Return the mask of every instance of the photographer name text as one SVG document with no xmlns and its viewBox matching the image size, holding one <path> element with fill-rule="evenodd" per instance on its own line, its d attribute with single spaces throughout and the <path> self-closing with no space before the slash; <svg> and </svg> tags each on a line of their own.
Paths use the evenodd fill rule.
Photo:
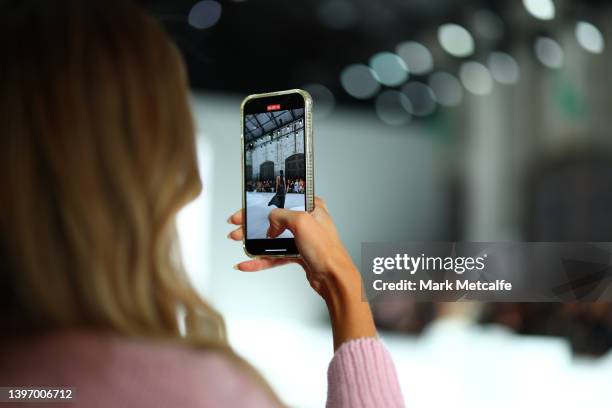
<svg viewBox="0 0 612 408">
<path fill-rule="evenodd" d="M 374 290 L 379 291 L 438 291 L 442 292 L 449 291 L 460 291 L 464 290 L 471 291 L 512 291 L 512 283 L 502 280 L 497 280 L 488 282 L 463 280 L 455 280 L 435 281 L 431 280 L 419 280 L 418 282 L 406 280 L 401 280 L 397 282 L 386 282 L 382 280 L 375 280 L 373 283 Z"/>
</svg>

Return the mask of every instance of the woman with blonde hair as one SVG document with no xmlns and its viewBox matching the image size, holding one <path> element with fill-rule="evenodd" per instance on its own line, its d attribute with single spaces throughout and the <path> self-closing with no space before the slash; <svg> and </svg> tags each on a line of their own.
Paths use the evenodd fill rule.
<svg viewBox="0 0 612 408">
<path fill-rule="evenodd" d="M 0 1 L 0 51 L 3 59 L 0 70 L 4 88 L 0 95 L 0 187 L 0 308 L 1 312 L 0 387 L 74 387 L 76 397 L 66 405 L 74 407 L 266 407 L 283 405 L 264 379 L 229 347 L 221 316 L 193 290 L 180 264 L 174 220 L 178 211 L 202 191 L 196 160 L 193 123 L 189 107 L 186 73 L 178 51 L 155 21 L 129 2 L 116 0 L 39 0 Z M 329 368 L 328 406 L 346 407 L 392 407 L 404 405 L 390 356 L 379 342 L 367 302 L 362 302 L 360 275 L 342 245 L 324 203 L 318 198 L 313 213 L 275 209 L 270 216 L 270 237 L 289 229 L 294 233 L 309 283 L 327 302 L 332 322 L 335 354 Z M 252 271 L 278 266 L 288 260 L 259 259 L 242 262 L 237 269 Z M 229 236 L 242 240 L 242 211 L 229 218 L 237 227 Z"/>
</svg>

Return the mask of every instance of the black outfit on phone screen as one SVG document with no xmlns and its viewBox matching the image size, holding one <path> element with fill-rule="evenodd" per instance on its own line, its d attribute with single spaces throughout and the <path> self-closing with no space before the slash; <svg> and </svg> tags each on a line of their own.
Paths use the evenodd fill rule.
<svg viewBox="0 0 612 408">
<path fill-rule="evenodd" d="M 285 184 L 285 180 L 283 175 L 279 175 L 279 185 L 275 195 L 274 195 L 270 201 L 269 200 L 268 206 L 273 205 L 277 206 L 279 208 L 284 208 L 286 193 Z"/>
</svg>

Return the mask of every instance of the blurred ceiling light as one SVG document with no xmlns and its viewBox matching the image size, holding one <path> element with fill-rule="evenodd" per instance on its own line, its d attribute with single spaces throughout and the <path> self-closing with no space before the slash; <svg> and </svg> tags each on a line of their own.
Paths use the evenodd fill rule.
<svg viewBox="0 0 612 408">
<path fill-rule="evenodd" d="M 485 95 L 490 93 L 493 88 L 493 81 L 489 70 L 484 65 L 477 62 L 470 61 L 470 62 L 463 63 L 460 69 L 460 79 L 466 89 L 472 93 L 478 95 Z"/>
<path fill-rule="evenodd" d="M 347 29 L 355 25 L 358 21 L 359 17 L 354 5 L 350 0 L 326 0 L 318 7 L 318 14 L 319 18 L 323 24 L 333 29 Z"/>
<path fill-rule="evenodd" d="M 430 87 L 420 82 L 413 81 L 404 85 L 401 90 L 408 98 L 411 104 L 407 108 L 408 111 L 415 116 L 427 116 L 434 112 L 436 108 L 436 104 L 434 92 L 432 91 Z"/>
<path fill-rule="evenodd" d="M 502 52 L 492 52 L 488 58 L 488 66 L 492 76 L 496 81 L 502 84 L 508 85 L 517 83 L 520 78 L 520 70 L 518 64 L 512 56 Z"/>
<path fill-rule="evenodd" d="M 328 88 L 321 84 L 315 83 L 303 86 L 303 89 L 310 93 L 312 97 L 314 102 L 313 106 L 314 110 L 315 119 L 321 119 L 329 116 L 332 112 L 335 106 L 335 98 L 332 92 Z"/>
<path fill-rule="evenodd" d="M 402 58 L 406 65 L 409 73 L 414 74 L 421 75 L 429 73 L 433 68 L 433 58 L 431 53 L 425 46 L 420 43 L 412 41 L 408 41 L 399 44 L 396 48 L 397 54 Z"/>
<path fill-rule="evenodd" d="M 499 39 L 502 35 L 504 30 L 504 24 L 501 18 L 497 15 L 490 11 L 485 9 L 482 9 L 475 12 L 473 17 L 474 25 L 474 29 L 479 36 L 491 40 Z"/>
<path fill-rule="evenodd" d="M 438 72 L 431 75 L 429 79 L 429 84 L 435 96 L 436 100 L 440 105 L 450 107 L 459 105 L 461 103 L 463 96 L 463 89 L 458 79 L 457 79 L 451 74 L 443 72 Z"/>
<path fill-rule="evenodd" d="M 343 69 L 340 75 L 341 84 L 347 93 L 352 96 L 359 99 L 367 99 L 375 95 L 380 89 L 380 85 L 374 77 L 374 73 L 368 66 L 361 64 L 351 64 Z"/>
<path fill-rule="evenodd" d="M 603 52 L 604 46 L 604 40 L 603 36 L 601 32 L 597 27 L 592 24 L 587 22 L 582 21 L 577 23 L 575 31 L 576 38 L 579 44 L 586 50 L 592 53 L 599 54 Z"/>
<path fill-rule="evenodd" d="M 221 16 L 222 8 L 221 4 L 214 0 L 203 0 L 194 4 L 189 13 L 188 18 L 188 23 L 193 27 L 199 29 L 206 29 L 215 25 L 219 20 Z"/>
<path fill-rule="evenodd" d="M 371 57 L 370 62 L 370 66 L 374 74 L 374 76 L 381 84 L 392 87 L 400 84 L 407 80 L 408 76 L 408 69 L 402 59 L 396 54 L 389 52 L 380 52 Z"/>
<path fill-rule="evenodd" d="M 387 124 L 397 126 L 410 122 L 411 116 L 408 109 L 411 109 L 411 103 L 406 95 L 396 90 L 385 90 L 378 95 L 375 101 L 375 111 L 380 120 Z"/>
<path fill-rule="evenodd" d="M 557 69 L 562 67 L 564 59 L 564 53 L 560 45 L 553 39 L 546 37 L 540 37 L 536 39 L 534 47 L 535 54 L 539 61 L 544 65 L 550 68 Z"/>
<path fill-rule="evenodd" d="M 550 0 L 523 0 L 523 4 L 527 11 L 533 16 L 539 19 L 544 20 L 552 20 L 555 16 L 555 8 L 554 3 Z"/>
<path fill-rule="evenodd" d="M 466 57 L 474 53 L 474 41 L 472 35 L 462 26 L 455 24 L 444 24 L 438 28 L 438 39 L 443 49 L 450 54 L 457 57 Z"/>
</svg>

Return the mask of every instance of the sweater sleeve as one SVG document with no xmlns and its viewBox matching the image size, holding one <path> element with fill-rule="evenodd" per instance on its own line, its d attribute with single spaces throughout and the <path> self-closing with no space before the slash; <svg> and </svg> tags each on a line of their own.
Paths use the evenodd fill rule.
<svg viewBox="0 0 612 408">
<path fill-rule="evenodd" d="M 328 389 L 327 408 L 394 407 L 405 407 L 395 368 L 389 353 L 382 343 L 374 338 L 363 338 L 349 341 L 341 345 L 335 354 L 328 368 Z"/>
</svg>

